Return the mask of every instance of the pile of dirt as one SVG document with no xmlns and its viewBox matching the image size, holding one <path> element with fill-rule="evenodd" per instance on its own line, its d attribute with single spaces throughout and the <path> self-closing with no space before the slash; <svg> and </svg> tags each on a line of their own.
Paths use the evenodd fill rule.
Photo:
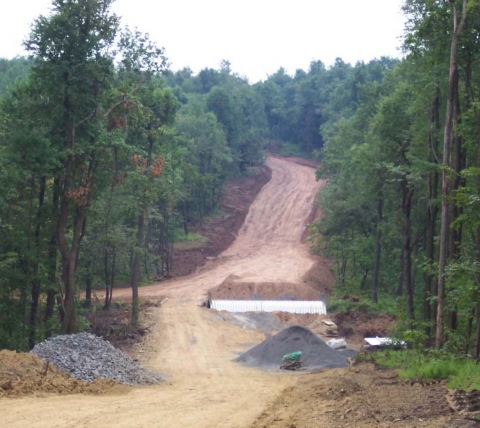
<svg viewBox="0 0 480 428">
<path fill-rule="evenodd" d="M 212 299 L 221 299 L 260 300 L 320 300 L 320 293 L 311 287 L 305 284 L 297 284 L 286 282 L 264 282 L 260 283 L 252 282 L 242 282 L 238 276 L 234 275 L 229 275 L 220 285 L 210 290 L 210 295 Z"/>
<path fill-rule="evenodd" d="M 52 364 L 47 365 L 47 363 L 35 355 L 4 350 L 0 351 L 0 397 L 19 397 L 25 395 L 49 393 L 62 394 L 74 394 L 78 393 L 95 394 L 106 392 L 114 387 L 118 388 L 119 384 L 111 380 L 99 379 L 94 382 L 90 383 L 80 381 L 72 377 Z"/>
<path fill-rule="evenodd" d="M 309 330 L 300 326 L 292 326 L 269 338 L 233 360 L 251 366 L 265 368 L 274 368 L 278 369 L 283 363 L 283 356 L 289 353 L 300 351 L 302 352 L 302 362 L 307 370 L 316 370 L 328 368 L 337 368 L 349 366 L 347 355 L 336 351 L 330 348 L 325 342 L 315 335 Z"/>
<path fill-rule="evenodd" d="M 345 427 L 367 428 L 374 427 L 394 427 L 407 428 L 418 427 L 433 428 L 473 427 L 476 425 L 464 420 L 462 414 L 452 412 L 445 397 L 445 386 L 440 383 L 424 386 L 420 384 L 409 385 L 398 379 L 394 370 L 380 370 L 371 364 L 360 364 L 344 370 L 315 373 L 300 377 L 296 385 L 285 390 L 262 414 L 252 426 L 252 428 L 276 428 Z"/>
<path fill-rule="evenodd" d="M 332 320 L 337 324 L 339 336 L 356 341 L 362 341 L 364 337 L 372 337 L 388 335 L 389 330 L 395 322 L 395 317 L 388 314 L 371 314 L 358 311 L 348 311 L 346 312 L 340 312 L 331 315 Z"/>
<path fill-rule="evenodd" d="M 323 257 L 316 257 L 316 263 L 312 267 L 305 275 L 303 279 L 305 285 L 310 287 L 317 291 L 317 293 L 323 293 L 329 296 L 333 287 L 335 283 L 335 276 L 332 268 L 331 263 L 327 258 Z"/>
<path fill-rule="evenodd" d="M 178 277 L 188 275 L 195 272 L 197 268 L 203 266 L 208 259 L 216 257 L 230 246 L 235 239 L 238 232 L 242 226 L 251 205 L 264 185 L 270 181 L 272 173 L 269 167 L 265 166 L 256 170 L 252 171 L 252 175 L 228 180 L 225 184 L 222 196 L 219 203 L 219 207 L 224 214 L 219 217 L 210 217 L 200 222 L 199 219 L 189 218 L 187 231 L 200 234 L 208 238 L 206 244 L 192 248 L 174 248 L 172 277 Z"/>
<path fill-rule="evenodd" d="M 75 378 L 82 381 L 91 382 L 98 378 L 111 379 L 127 385 L 150 385 L 162 383 L 163 379 L 160 374 L 149 371 L 141 367 L 120 350 L 115 348 L 108 342 L 94 335 L 87 333 L 72 334 L 55 337 L 36 345 L 31 352 L 41 358 L 54 364 L 70 374 Z"/>
</svg>

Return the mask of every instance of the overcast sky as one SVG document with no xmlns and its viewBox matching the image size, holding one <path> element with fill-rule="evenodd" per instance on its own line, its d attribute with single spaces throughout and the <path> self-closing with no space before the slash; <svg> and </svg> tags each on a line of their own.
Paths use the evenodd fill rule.
<svg viewBox="0 0 480 428">
<path fill-rule="evenodd" d="M 265 79 L 282 66 L 292 75 L 298 68 L 307 69 L 312 60 L 320 60 L 330 66 L 338 56 L 346 62 L 366 61 L 385 55 L 398 57 L 405 20 L 401 13 L 402 0 L 160 0 L 117 0 L 114 4 L 113 11 L 122 17 L 121 22 L 150 34 L 151 38 L 165 48 L 173 71 L 188 66 L 196 73 L 206 67 L 218 68 L 222 58 L 230 61 L 232 70 L 254 82 Z M 21 43 L 29 33 L 30 25 L 37 16 L 49 13 L 51 0 L 3 0 L 0 9 L 0 57 L 10 58 L 24 53 Z"/>
</svg>

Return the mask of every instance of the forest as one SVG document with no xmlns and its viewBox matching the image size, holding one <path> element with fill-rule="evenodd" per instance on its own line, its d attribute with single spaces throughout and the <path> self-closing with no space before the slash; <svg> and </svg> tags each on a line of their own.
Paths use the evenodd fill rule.
<svg viewBox="0 0 480 428">
<path fill-rule="evenodd" d="M 406 0 L 403 10 L 408 20 L 402 45 L 403 59 L 381 58 L 351 65 L 338 58 L 330 67 L 318 60 L 290 75 L 282 68 L 263 81 L 253 84 L 233 71 L 228 60 L 195 74 L 190 68 L 170 71 L 167 54 L 144 33 L 124 27 L 111 10 L 112 0 L 53 0 L 53 14 L 37 18 L 24 44 L 29 58 L 0 59 L 0 348 L 27 350 L 47 337 L 79 331 L 83 326 L 79 311 L 92 306 L 92 289 L 102 287 L 107 292 L 102 307 L 108 311 L 115 286 L 127 283 L 132 291 L 132 323 L 138 322 L 139 288 L 148 279 L 168 276 L 173 264 L 173 243 L 189 235 L 189 224 L 215 212 L 226 179 L 246 175 L 264 163 L 267 152 L 310 158 L 320 162 L 316 177 L 329 182 L 317 198 L 323 217 L 309 226 L 311 251 L 329 255 L 335 271 L 336 284 L 329 303 L 332 310 L 351 310 L 341 295 L 359 295 L 361 308 L 374 312 L 389 311 L 399 318 L 398 336 L 424 349 L 432 348 L 457 355 L 480 357 L 480 80 L 480 4 L 473 0 Z"/>
</svg>

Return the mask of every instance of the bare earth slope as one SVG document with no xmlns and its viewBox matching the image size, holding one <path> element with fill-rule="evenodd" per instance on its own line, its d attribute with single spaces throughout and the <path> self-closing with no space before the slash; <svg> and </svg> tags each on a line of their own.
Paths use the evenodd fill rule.
<svg viewBox="0 0 480 428">
<path fill-rule="evenodd" d="M 246 330 L 221 320 L 197 305 L 207 291 L 217 286 L 231 275 L 235 275 L 237 285 L 241 288 L 242 282 L 257 283 L 299 283 L 315 261 L 301 242 L 302 231 L 311 212 L 314 196 L 320 184 L 315 182 L 314 169 L 276 158 L 269 158 L 268 164 L 272 171 L 272 179 L 262 190 L 251 208 L 235 242 L 219 258 L 192 275 L 141 289 L 141 296 L 168 296 L 168 300 L 157 313 L 159 318 L 155 332 L 150 336 L 144 359 L 148 368 L 172 375 L 167 379 L 171 385 L 135 389 L 124 395 L 50 397 L 46 399 L 32 398 L 0 400 L 0 426 L 18 427 L 152 427 L 248 427 L 282 391 L 293 384 L 298 376 L 288 373 L 268 373 L 244 367 L 232 362 L 236 351 L 243 351 L 265 338 L 261 333 Z M 116 290 L 115 297 L 129 296 L 129 290 Z"/>
</svg>

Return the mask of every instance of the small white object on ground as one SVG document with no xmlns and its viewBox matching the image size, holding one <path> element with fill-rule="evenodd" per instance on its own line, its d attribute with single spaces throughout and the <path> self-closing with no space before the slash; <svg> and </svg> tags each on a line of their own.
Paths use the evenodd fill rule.
<svg viewBox="0 0 480 428">
<path fill-rule="evenodd" d="M 346 348 L 347 346 L 345 339 L 341 338 L 343 339 L 332 339 L 326 342 L 328 346 L 329 346 L 333 349 L 339 349 Z"/>
<path fill-rule="evenodd" d="M 402 347 L 406 347 L 406 342 L 402 341 L 396 341 L 390 338 L 386 337 L 381 338 L 377 337 L 373 338 L 364 338 L 364 339 L 370 346 L 381 347 L 385 346 L 398 345 Z"/>
</svg>

